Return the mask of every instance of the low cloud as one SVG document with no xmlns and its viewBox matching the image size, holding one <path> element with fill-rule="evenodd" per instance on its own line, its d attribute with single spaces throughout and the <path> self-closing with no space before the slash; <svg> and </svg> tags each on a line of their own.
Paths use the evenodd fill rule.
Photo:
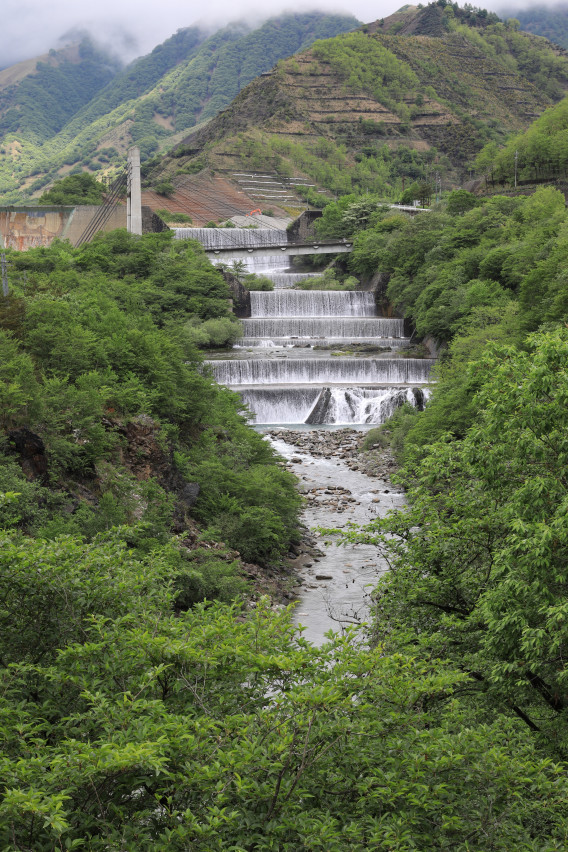
<svg viewBox="0 0 568 852">
<path fill-rule="evenodd" d="M 72 35 L 82 31 L 89 31 L 98 42 L 109 46 L 126 61 L 147 53 L 179 29 L 198 23 L 216 29 L 241 18 L 260 23 L 273 15 L 288 11 L 309 11 L 317 9 L 354 15 L 364 22 L 371 21 L 391 13 L 401 4 L 395 0 L 377 3 L 370 0 L 358 0 L 352 3 L 347 0 L 310 0 L 268 0 L 260 12 L 256 0 L 212 0 L 208 4 L 191 5 L 183 0 L 162 0 L 158 3 L 130 0 L 102 0 L 89 4 L 79 4 L 74 0 L 13 0 L 3 0 L 2 29 L 2 50 L 0 54 L 0 68 L 47 53 L 50 48 L 57 48 L 70 41 Z"/>
<path fill-rule="evenodd" d="M 199 23 L 211 29 L 218 29 L 233 21 L 243 18 L 252 23 L 259 23 L 271 16 L 285 12 L 310 11 L 316 9 L 353 15 L 363 22 L 370 22 L 390 14 L 400 8 L 401 0 L 327 0 L 268 0 L 260 12 L 256 0 L 210 0 L 209 4 L 190 5 L 184 0 L 103 0 L 88 4 L 79 4 L 73 0 L 3 0 L 2 31 L 2 50 L 0 54 L 0 68 L 47 53 L 50 48 L 58 48 L 72 40 L 77 33 L 87 31 L 100 43 L 110 48 L 126 62 L 147 53 L 179 29 Z M 529 5 L 529 1 L 492 0 L 485 6 L 496 11 Z"/>
</svg>

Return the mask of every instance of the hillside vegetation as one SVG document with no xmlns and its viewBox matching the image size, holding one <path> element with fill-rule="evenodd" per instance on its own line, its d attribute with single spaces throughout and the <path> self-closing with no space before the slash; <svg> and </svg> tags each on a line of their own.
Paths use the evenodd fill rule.
<svg viewBox="0 0 568 852">
<path fill-rule="evenodd" d="M 45 57 L 29 63 L 24 75 L 12 74 L 10 68 L 0 72 L 0 140 L 17 145 L 20 137 L 40 144 L 58 133 L 72 117 L 102 89 L 108 84 L 119 69 L 119 62 L 94 46 L 86 37 L 79 44 L 57 51 L 53 50 Z"/>
<path fill-rule="evenodd" d="M 484 174 L 492 185 L 503 184 L 514 185 L 516 172 L 517 183 L 545 182 L 565 178 L 568 174 L 568 99 L 564 98 L 559 104 L 550 108 L 523 133 L 512 135 L 502 147 L 492 144 L 486 145 L 476 158 L 476 167 L 479 173 Z"/>
<path fill-rule="evenodd" d="M 214 575 L 220 561 L 201 559 L 205 567 L 191 564 L 195 557 L 172 535 L 202 522 L 205 540 L 222 541 L 242 554 L 244 561 L 274 564 L 295 534 L 296 496 L 291 478 L 276 465 L 269 446 L 244 423 L 238 397 L 216 385 L 202 365 L 193 341 L 222 343 L 241 332 L 228 306 L 229 291 L 221 274 L 211 266 L 198 244 L 172 241 L 171 231 L 137 239 L 117 230 L 77 250 L 57 241 L 51 248 L 9 254 L 12 295 L 2 301 L 0 316 L 2 358 L 0 392 L 0 490 L 20 493 L 18 501 L 0 509 L 0 524 L 41 540 L 68 533 L 89 541 L 120 525 L 119 538 L 142 553 L 158 549 L 188 569 L 184 595 L 209 596 L 224 583 L 239 579 L 235 561 L 218 578 Z M 30 440 L 36 462 L 26 469 Z M 279 508 L 268 508 L 277 492 Z M 21 472 L 22 463 L 31 481 Z"/>
<path fill-rule="evenodd" d="M 350 630 L 315 649 L 267 598 L 242 606 L 243 566 L 219 539 L 270 565 L 294 530 L 297 501 L 289 475 L 276 464 L 268 445 L 239 419 L 235 395 L 214 385 L 199 365 L 186 333 L 193 318 L 223 317 L 228 292 L 197 246 L 159 234 L 136 239 L 117 231 L 75 251 L 63 244 L 10 257 L 14 294 L 2 315 L 0 383 L 3 440 L 0 491 L 0 588 L 1 760 L 0 838 L 5 848 L 51 852 L 55 848 L 260 852 L 350 852 L 460 849 L 557 852 L 568 845 L 566 691 L 566 461 L 567 453 L 566 212 L 562 195 L 547 187 L 531 198 L 478 200 L 462 191 L 443 208 L 414 219 L 381 208 L 376 199 L 344 198 L 326 208 L 325 227 L 355 236 L 352 268 L 390 274 L 390 297 L 450 349 L 425 412 L 402 410 L 376 437 L 405 433 L 407 506 L 344 536 L 378 546 L 391 565 L 374 592 L 375 618 L 368 629 Z M 450 329 L 441 324 L 445 299 L 452 308 Z"/>
<path fill-rule="evenodd" d="M 115 169 L 123 166 L 127 148 L 137 143 L 145 160 L 162 147 L 171 147 L 187 129 L 210 118 L 229 104 L 241 88 L 278 61 L 311 44 L 315 39 L 328 37 L 355 27 L 358 23 L 354 18 L 316 12 L 272 18 L 256 30 L 243 23 L 232 24 L 210 36 L 197 26 L 181 30 L 150 53 L 118 73 L 115 66 L 110 72 L 107 60 L 93 58 L 81 73 L 88 73 L 90 82 L 84 86 L 77 71 L 76 88 L 84 94 L 70 93 L 67 79 L 62 81 L 63 71 L 43 68 L 10 89 L 5 96 L 6 112 L 0 124 L 0 199 L 6 202 L 19 201 L 34 194 L 62 174 L 74 169 L 113 174 Z"/>
<path fill-rule="evenodd" d="M 282 62 L 272 74 L 256 80 L 241 93 L 223 114 L 190 136 L 149 175 L 150 182 L 165 172 L 168 176 L 205 164 L 214 168 L 262 170 L 284 175 L 303 174 L 332 193 L 377 192 L 394 199 L 402 193 L 402 180 L 431 179 L 437 171 L 446 180 L 460 182 L 474 156 L 489 141 L 501 142 L 508 133 L 525 129 L 547 106 L 560 99 L 568 89 L 568 57 L 545 40 L 518 31 L 516 23 L 505 24 L 484 12 L 464 12 L 441 0 L 423 9 L 412 8 L 402 16 L 406 22 L 384 20 L 358 31 L 315 43 L 312 48 Z"/>
</svg>

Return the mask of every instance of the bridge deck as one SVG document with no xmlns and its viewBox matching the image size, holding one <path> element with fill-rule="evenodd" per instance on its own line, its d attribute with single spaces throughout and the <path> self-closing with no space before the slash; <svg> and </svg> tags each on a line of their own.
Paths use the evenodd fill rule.
<svg viewBox="0 0 568 852">
<path fill-rule="evenodd" d="M 295 256 L 327 253 L 331 254 L 348 253 L 352 251 L 352 243 L 345 241 L 314 241 L 307 242 L 297 242 L 283 243 L 279 245 L 242 248 L 235 245 L 226 247 L 206 250 L 207 256 L 211 259 L 220 259 L 225 255 L 230 255 L 232 259 L 245 259 L 251 257 L 264 257 L 273 256 L 281 252 L 283 256 Z"/>
</svg>

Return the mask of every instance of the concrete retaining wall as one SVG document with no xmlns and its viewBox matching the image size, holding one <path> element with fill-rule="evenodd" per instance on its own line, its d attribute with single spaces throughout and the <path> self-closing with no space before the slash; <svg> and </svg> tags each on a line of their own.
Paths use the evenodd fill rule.
<svg viewBox="0 0 568 852">
<path fill-rule="evenodd" d="M 98 210 L 97 206 L 85 206 L 0 207 L 0 247 L 11 248 L 22 251 L 39 246 L 48 246 L 56 238 L 69 240 L 73 246 L 83 233 Z M 108 221 L 102 230 L 107 231 L 126 227 L 126 206 L 118 206 L 112 212 Z"/>
</svg>

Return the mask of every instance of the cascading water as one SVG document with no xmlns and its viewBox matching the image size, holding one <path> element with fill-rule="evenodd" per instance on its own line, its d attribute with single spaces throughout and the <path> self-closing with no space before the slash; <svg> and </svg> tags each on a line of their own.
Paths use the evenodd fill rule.
<svg viewBox="0 0 568 852">
<path fill-rule="evenodd" d="M 320 290 L 320 291 L 284 290 L 269 292 L 251 292 L 251 317 L 258 318 L 319 317 L 377 317 L 374 299 L 371 293 L 356 291 L 345 292 Z M 403 320 L 390 320 L 398 331 L 392 336 L 403 336 Z"/>
<path fill-rule="evenodd" d="M 302 278 L 316 275 L 293 272 L 286 250 L 288 240 L 287 231 L 267 228 L 256 229 L 230 228 L 175 229 L 178 239 L 196 238 L 208 252 L 223 250 L 223 263 L 231 264 L 231 249 L 235 248 L 235 259 L 242 259 L 242 249 L 248 249 L 251 253 L 244 261 L 248 270 L 271 278 L 275 286 L 273 292 L 251 291 L 251 316 L 243 321 L 243 336 L 235 348 L 235 357 L 209 361 L 213 374 L 220 383 L 239 390 L 253 421 L 264 424 L 358 424 L 381 423 L 404 401 L 422 408 L 426 394 L 419 387 L 428 383 L 433 359 L 401 358 L 401 352 L 408 344 L 402 319 L 378 317 L 373 294 L 361 291 L 299 290 L 292 289 Z M 251 254 L 254 248 L 273 248 L 275 252 L 257 258 Z M 325 352 L 336 347 L 340 352 Z"/>
<path fill-rule="evenodd" d="M 226 386 L 319 384 L 331 383 L 336 384 L 419 384 L 428 382 L 430 369 L 434 362 L 432 359 L 409 359 L 320 358 L 318 359 L 303 358 L 299 359 L 274 360 L 264 359 L 217 360 L 209 362 L 217 381 Z"/>
<path fill-rule="evenodd" d="M 243 320 L 244 335 L 253 338 L 297 337 L 308 338 L 327 338 L 339 340 L 356 340 L 360 338 L 374 339 L 388 337 L 400 337 L 398 320 L 375 318 L 336 317 L 331 318 L 323 317 L 288 317 L 286 318 L 253 318 Z"/>
<path fill-rule="evenodd" d="M 266 228 L 261 229 L 257 228 L 178 228 L 174 229 L 175 239 L 194 239 L 201 243 L 206 251 L 213 251 L 217 249 L 275 247 L 286 246 L 288 242 L 288 236 L 285 230 Z"/>
<path fill-rule="evenodd" d="M 323 425 L 332 423 L 336 425 L 363 424 L 375 424 L 384 422 L 399 407 L 406 402 L 422 411 L 429 392 L 421 388 L 379 388 L 375 389 L 359 387 L 345 388 L 326 386 L 322 387 L 282 388 L 276 391 L 264 388 L 249 388 L 240 392 L 243 401 L 254 415 L 254 421 L 264 424 L 293 424 L 304 423 L 312 425 Z"/>
<path fill-rule="evenodd" d="M 307 279 L 311 279 L 319 277 L 319 273 L 301 273 L 290 271 L 270 271 L 267 276 L 270 278 L 275 289 L 288 288 L 294 287 L 298 283 Z"/>
<path fill-rule="evenodd" d="M 288 235 L 285 230 L 274 228 L 175 228 L 174 233 L 176 239 L 194 239 L 201 243 L 205 250 L 211 252 L 223 250 L 222 263 L 230 267 L 235 262 L 244 263 L 247 272 L 257 274 L 271 279 L 275 288 L 285 288 L 292 287 L 304 278 L 317 277 L 318 273 L 298 273 L 293 271 L 291 257 L 286 254 L 286 247 L 288 243 Z M 279 253 L 272 256 L 264 256 L 256 257 L 251 254 L 243 260 L 242 249 L 271 248 L 279 248 Z M 234 255 L 230 249 L 235 249 Z M 216 262 L 213 256 L 212 263 Z"/>
</svg>

